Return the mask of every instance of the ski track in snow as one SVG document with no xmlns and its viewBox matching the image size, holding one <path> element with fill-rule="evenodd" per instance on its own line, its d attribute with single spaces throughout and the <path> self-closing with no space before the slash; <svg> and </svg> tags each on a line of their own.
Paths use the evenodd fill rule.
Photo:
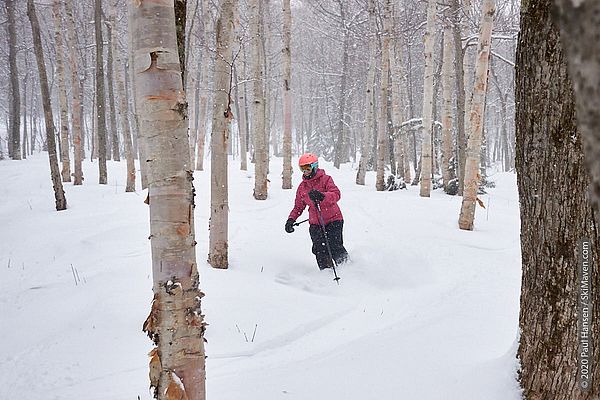
<svg viewBox="0 0 600 400">
<path fill-rule="evenodd" d="M 457 226 L 460 198 L 433 191 L 431 198 L 419 198 L 418 185 L 394 192 L 375 192 L 373 171 L 367 174 L 367 186 L 355 185 L 355 171 L 349 164 L 336 171 L 329 163 L 321 162 L 343 193 L 340 205 L 345 218 L 344 239 L 351 260 L 339 266 L 340 285 L 334 283 L 332 270 L 319 271 L 312 255 L 307 223 L 301 224 L 291 236 L 282 229 L 292 205 L 300 173 L 294 172 L 293 190 L 280 190 L 281 159 L 271 158 L 269 200 L 256 202 L 252 197 L 253 172 L 240 171 L 236 160 L 230 163 L 230 268 L 226 271 L 211 269 L 207 264 L 210 170 L 195 173 L 197 257 L 204 292 L 203 309 L 207 322 L 207 397 L 223 400 L 306 399 L 348 400 L 381 399 L 518 400 L 520 396 L 515 378 L 520 274 L 519 217 L 515 175 L 501 172 L 492 176 L 498 186 L 481 197 L 488 209 L 478 208 L 473 232 L 460 231 Z M 0 161 L 0 179 L 7 189 L 0 193 L 0 325 L 4 330 L 0 348 L 0 399 L 103 399 L 124 400 L 149 399 L 146 355 L 152 345 L 140 328 L 150 309 L 152 281 L 147 207 L 143 202 L 146 192 L 124 193 L 125 163 L 109 162 L 109 185 L 97 185 L 97 164 L 84 161 L 85 185 L 64 184 L 69 210 L 56 213 L 46 155 L 35 155 L 26 161 Z"/>
</svg>

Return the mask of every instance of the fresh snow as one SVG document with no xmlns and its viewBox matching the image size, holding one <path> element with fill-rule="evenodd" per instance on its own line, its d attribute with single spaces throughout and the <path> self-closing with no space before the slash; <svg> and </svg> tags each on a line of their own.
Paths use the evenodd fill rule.
<svg viewBox="0 0 600 400">
<path fill-rule="evenodd" d="M 481 197 L 487 208 L 478 208 L 474 232 L 460 231 L 456 225 L 462 199 L 434 191 L 431 198 L 419 198 L 417 185 L 396 192 L 375 192 L 373 171 L 367 174 L 367 186 L 355 185 L 355 167 L 346 164 L 340 171 L 322 162 L 343 193 L 340 205 L 345 217 L 344 239 L 352 261 L 339 267 L 340 285 L 335 284 L 331 270 L 319 271 L 312 256 L 307 222 L 299 226 L 293 234 L 285 234 L 283 226 L 292 207 L 295 190 L 281 190 L 281 159 L 271 158 L 269 199 L 257 202 L 252 196 L 254 173 L 239 170 L 239 160 L 230 160 L 229 225 L 230 269 L 216 271 L 207 265 L 210 171 L 195 172 L 197 253 L 202 289 L 206 294 L 201 306 L 207 322 L 207 399 L 229 400 L 313 399 L 334 400 L 396 399 L 423 400 L 518 400 L 521 394 L 516 381 L 520 273 L 519 216 L 515 174 L 491 173 L 497 187 Z M 85 185 L 64 184 L 69 209 L 56 213 L 46 153 L 21 161 L 0 161 L 0 330 L 0 399 L 41 400 L 122 400 L 151 399 L 147 363 L 152 344 L 141 330 L 152 300 L 148 208 L 144 203 L 145 191 L 125 193 L 125 163 L 108 162 L 109 185 L 98 185 L 97 163 L 84 162 Z M 301 175 L 296 170 L 293 177 L 295 188 Z"/>
</svg>

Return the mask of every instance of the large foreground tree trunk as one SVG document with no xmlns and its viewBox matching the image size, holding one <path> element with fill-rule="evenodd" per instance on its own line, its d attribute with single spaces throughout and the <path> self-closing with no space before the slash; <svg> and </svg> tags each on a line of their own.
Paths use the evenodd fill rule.
<svg viewBox="0 0 600 400">
<path fill-rule="evenodd" d="M 591 177 L 585 169 L 581 135 L 577 128 L 572 83 L 568 75 L 557 27 L 550 21 L 551 0 L 531 0 L 524 3 L 521 15 L 521 29 L 516 58 L 516 164 L 521 214 L 521 243 L 523 270 L 519 324 L 521 333 L 518 354 L 521 361 L 520 380 L 526 399 L 579 400 L 598 399 L 600 395 L 600 379 L 596 371 L 600 357 L 599 323 L 600 281 L 597 269 L 599 257 L 599 232 L 593 216 L 592 205 L 585 194 Z M 588 338 L 592 353 L 591 386 L 584 392 L 578 385 L 579 376 L 578 359 L 580 354 L 578 328 L 578 311 L 581 281 L 578 275 L 578 247 L 582 239 L 588 239 L 593 270 L 590 279 L 592 312 Z"/>
<path fill-rule="evenodd" d="M 32 29 L 32 34 L 35 53 L 40 81 L 40 86 L 45 119 L 47 142 L 49 160 L 55 198 L 55 203 L 57 212 L 67 208 L 67 204 L 59 170 L 55 139 L 54 124 L 50 99 L 50 94 L 42 46 L 39 24 L 34 5 L 33 0 L 28 0 L 27 5 L 27 13 L 29 17 Z"/>
<path fill-rule="evenodd" d="M 221 0 L 221 11 L 216 28 L 216 47 L 217 51 L 214 74 L 214 87 L 215 91 L 213 105 L 211 143 L 211 213 L 209 225 L 209 252 L 208 261 L 212 267 L 224 269 L 228 268 L 228 156 L 227 149 L 230 138 L 231 124 L 233 116 L 232 111 L 232 56 L 234 11 L 237 0 Z"/>
<path fill-rule="evenodd" d="M 195 257 L 193 168 L 190 164 L 185 95 L 182 82 L 175 29 L 175 15 L 173 1 L 165 0 L 153 2 L 145 1 L 132 5 L 130 19 L 135 55 L 135 80 L 141 129 L 147 132 L 144 160 L 148 163 L 148 181 L 154 298 L 151 312 L 144 325 L 144 329 L 157 346 L 151 353 L 150 370 L 150 382 L 155 391 L 155 397 L 160 400 L 180 399 L 205 400 L 205 357 L 203 337 L 205 328 L 200 307 L 199 277 Z"/>
<path fill-rule="evenodd" d="M 561 29 L 561 41 L 566 52 L 569 70 L 573 81 L 575 90 L 578 127 L 582 135 L 587 165 L 592 178 L 590 189 L 590 194 L 596 213 L 596 223 L 600 226 L 600 82 L 600 3 L 596 0 L 583 0 L 576 6 L 572 0 L 555 0 L 559 7 L 559 18 Z"/>
</svg>

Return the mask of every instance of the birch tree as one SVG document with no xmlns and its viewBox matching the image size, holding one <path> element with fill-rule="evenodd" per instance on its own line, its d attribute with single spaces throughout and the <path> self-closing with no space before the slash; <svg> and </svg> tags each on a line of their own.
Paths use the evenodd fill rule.
<svg viewBox="0 0 600 400">
<path fill-rule="evenodd" d="M 390 27 L 391 7 L 391 0 L 385 0 L 382 18 L 383 18 L 383 34 L 381 40 L 382 44 L 381 67 L 380 109 L 380 114 L 378 124 L 377 157 L 376 190 L 382 192 L 385 188 L 385 157 L 388 146 L 388 110 L 389 86 L 390 50 L 389 52 L 391 31 Z"/>
<path fill-rule="evenodd" d="M 369 50 L 368 69 L 365 94 L 365 123 L 362 136 L 361 153 L 356 179 L 357 185 L 365 185 L 367 165 L 370 157 L 373 131 L 373 116 L 374 98 L 376 49 L 376 43 L 373 37 L 369 36 Z M 368 0 L 367 6 L 369 35 L 372 28 L 375 24 L 375 5 L 374 0 Z"/>
<path fill-rule="evenodd" d="M 150 383 L 158 400 L 178 399 L 205 400 L 205 356 L 203 338 L 205 328 L 199 302 L 203 294 L 198 290 L 199 279 L 195 254 L 193 179 L 187 135 L 186 106 L 176 38 L 174 4 L 171 0 L 159 2 L 140 2 L 129 5 L 135 64 L 135 83 L 137 94 L 140 129 L 147 131 L 144 159 L 148 164 L 148 184 L 154 297 L 151 312 L 144 324 L 144 330 L 157 346 L 150 354 Z"/>
<path fill-rule="evenodd" d="M 425 197 L 430 197 L 431 189 L 432 161 L 432 122 L 433 112 L 434 80 L 434 63 L 433 54 L 435 39 L 436 0 L 428 0 L 426 33 L 424 39 L 424 56 L 425 62 L 423 98 L 423 132 L 421 152 L 421 175 L 420 196 Z"/>
<path fill-rule="evenodd" d="M 283 0 L 283 119 L 283 170 L 282 189 L 292 189 L 292 108 L 291 77 L 291 30 L 292 20 L 290 4 L 290 0 Z"/>
<path fill-rule="evenodd" d="M 11 96 L 9 118 L 9 132 L 8 145 L 9 157 L 15 160 L 21 160 L 20 132 L 21 112 L 19 80 L 19 76 L 17 64 L 17 46 L 16 48 L 17 38 L 15 12 L 15 0 L 6 0 L 5 4 L 8 18 L 8 38 L 10 85 L 10 92 Z"/>
<path fill-rule="evenodd" d="M 69 153 L 68 120 L 68 115 L 67 94 L 65 82 L 63 43 L 62 33 L 63 29 L 60 10 L 60 0 L 54 0 L 52 8 L 54 21 L 54 31 L 56 62 L 56 73 L 58 88 L 59 109 L 60 119 L 59 132 L 60 144 L 60 152 L 62 165 L 61 174 L 63 182 L 71 182 L 70 158 Z"/>
<path fill-rule="evenodd" d="M 569 74 L 577 64 L 567 66 L 570 51 L 581 47 L 589 57 L 569 62 L 591 62 L 597 42 L 571 36 L 572 32 L 589 32 L 590 28 L 597 29 L 597 16 L 587 7 L 582 8 L 580 18 L 574 19 L 577 29 L 568 31 L 565 38 L 552 21 L 553 0 L 531 0 L 523 3 L 520 35 L 517 49 L 515 86 L 516 116 L 516 165 L 520 207 L 522 274 L 519 323 L 520 338 L 517 356 L 520 360 L 519 378 L 525 399 L 588 400 L 600 398 L 600 382 L 597 363 L 600 358 L 600 320 L 596 306 L 600 304 L 599 277 L 596 268 L 592 267 L 589 279 L 589 333 L 589 387 L 581 386 L 581 370 L 579 366 L 582 352 L 578 347 L 582 337 L 578 331 L 578 320 L 583 322 L 580 293 L 583 282 L 578 273 L 582 238 L 589 241 L 589 258 L 595 267 L 600 257 L 600 226 L 595 222 L 592 199 L 586 194 L 594 172 L 586 170 L 585 131 L 577 125 L 591 122 L 577 103 L 586 100 L 587 96 L 579 97 L 577 80 L 584 77 L 585 71 Z M 563 42 L 580 39 L 580 44 Z M 587 159 L 588 164 L 598 160 Z"/>
<path fill-rule="evenodd" d="M 265 135 L 265 109 L 264 107 L 265 99 L 263 78 L 264 74 L 264 70 L 261 64 L 262 59 L 261 48 L 261 6 L 262 0 L 249 0 L 250 17 L 249 28 L 251 44 L 251 71 L 253 82 L 252 121 L 251 127 L 254 140 L 255 177 L 254 196 L 255 200 L 266 200 L 268 193 L 267 179 L 268 163 L 268 146 Z"/>
<path fill-rule="evenodd" d="M 56 148 L 54 124 L 50 99 L 50 94 L 42 45 L 39 22 L 37 16 L 33 0 L 27 0 L 27 12 L 31 25 L 34 51 L 37 63 L 39 78 L 46 130 L 46 137 L 48 149 L 48 154 L 54 193 L 55 195 L 55 205 L 57 211 L 65 210 L 68 206 L 62 184 L 58 163 L 58 158 Z"/>
<path fill-rule="evenodd" d="M 216 54 L 214 72 L 214 86 L 215 92 L 213 102 L 211 143 L 211 215 L 209 225 L 209 250 L 208 261 L 212 267 L 226 269 L 228 265 L 228 160 L 227 148 L 233 115 L 232 110 L 232 73 L 233 61 L 232 52 L 234 32 L 233 26 L 234 20 L 234 10 L 236 6 L 236 0 L 221 0 L 221 10 L 216 27 Z"/>
<path fill-rule="evenodd" d="M 451 83 L 452 79 L 453 53 L 453 47 L 452 28 L 449 21 L 451 16 L 447 14 L 444 22 L 443 39 L 442 83 L 442 141 L 441 164 L 444 191 L 448 194 L 449 188 L 449 183 L 454 177 L 450 162 L 453 156 L 452 133 L 452 90 Z"/>
<path fill-rule="evenodd" d="M 98 142 L 99 184 L 107 184 L 107 166 L 106 162 L 107 156 L 107 134 L 106 121 L 105 98 L 103 55 L 102 16 L 102 0 L 95 0 L 94 15 L 95 20 L 96 58 L 96 94 L 95 98 L 96 104 L 96 134 Z"/>
<path fill-rule="evenodd" d="M 469 126 L 469 134 L 467 146 L 467 157 L 465 167 L 464 189 L 461 210 L 459 218 L 459 228 L 465 230 L 472 230 L 478 191 L 481 178 L 479 171 L 480 167 L 482 135 L 489 60 L 491 48 L 491 36 L 495 4 L 494 0 L 485 0 L 483 4 L 481 26 L 478 45 L 478 50 L 472 99 L 470 107 Z"/>
<path fill-rule="evenodd" d="M 81 123 L 82 117 L 80 97 L 81 96 L 76 49 L 75 26 L 73 14 L 73 9 L 72 2 L 65 2 L 67 35 L 67 41 L 69 50 L 68 54 L 71 74 L 71 108 L 72 112 L 71 125 L 71 132 L 73 140 L 74 150 L 74 166 L 73 185 L 81 185 L 83 182 L 83 177 L 82 164 L 83 156 Z"/>
</svg>

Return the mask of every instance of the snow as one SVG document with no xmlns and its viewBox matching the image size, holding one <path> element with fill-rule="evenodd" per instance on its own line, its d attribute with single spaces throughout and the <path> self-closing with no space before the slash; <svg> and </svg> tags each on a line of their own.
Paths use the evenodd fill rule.
<svg viewBox="0 0 600 400">
<path fill-rule="evenodd" d="M 495 399 L 502 400 L 521 399 L 516 377 L 520 271 L 519 216 L 515 174 L 508 173 L 491 174 L 497 186 L 482 198 L 488 209 L 478 208 L 474 232 L 460 231 L 457 224 L 461 198 L 434 191 L 431 198 L 419 198 L 417 185 L 396 192 L 375 192 L 373 171 L 367 174 L 367 186 L 356 186 L 354 168 L 349 164 L 339 170 L 322 163 L 342 191 L 341 209 L 345 216 L 344 239 L 352 261 L 339 267 L 340 285 L 335 284 L 331 270 L 319 271 L 311 254 L 307 223 L 298 226 L 292 235 L 282 229 L 293 204 L 295 190 L 281 190 L 281 159 L 272 158 L 269 197 L 266 201 L 253 200 L 253 172 L 240 171 L 237 160 L 230 162 L 230 269 L 218 271 L 207 266 L 210 171 L 195 172 L 197 253 L 202 289 L 207 295 L 201 302 L 207 323 L 207 398 L 223 400 L 306 399 L 348 400 L 381 399 Z M 125 163 L 109 162 L 109 185 L 98 185 L 97 163 L 84 162 L 85 185 L 64 184 L 69 210 L 56 213 L 46 154 L 38 154 L 24 161 L 0 161 L 0 330 L 0 399 L 100 399 L 125 400 L 150 399 L 147 354 L 153 346 L 141 330 L 152 300 L 148 215 L 144 191 L 125 193 Z M 296 171 L 293 178 L 296 186 L 301 175 Z"/>
</svg>

